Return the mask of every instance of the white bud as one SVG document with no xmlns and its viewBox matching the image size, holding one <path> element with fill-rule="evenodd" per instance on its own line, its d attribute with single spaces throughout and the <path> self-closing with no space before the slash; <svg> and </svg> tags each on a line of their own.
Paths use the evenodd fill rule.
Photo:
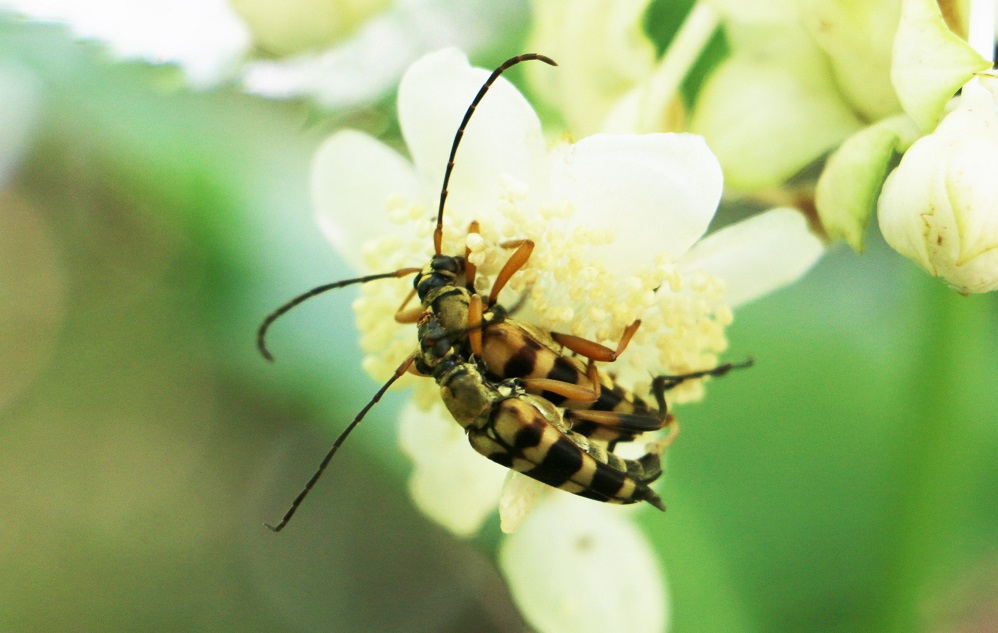
<svg viewBox="0 0 998 633">
<path fill-rule="evenodd" d="M 985 292 L 998 289 L 998 199 L 995 195 L 995 175 L 998 171 L 998 106 L 991 90 L 998 87 L 975 78 L 965 85 L 956 109 L 944 118 L 935 131 L 914 143 L 885 182 L 879 201 L 879 224 L 884 237 L 892 247 L 962 293 Z"/>
</svg>

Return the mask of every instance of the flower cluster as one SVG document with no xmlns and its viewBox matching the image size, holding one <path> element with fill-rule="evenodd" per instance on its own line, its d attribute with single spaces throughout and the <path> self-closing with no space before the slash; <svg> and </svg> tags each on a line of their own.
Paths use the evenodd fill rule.
<svg viewBox="0 0 998 633">
<path fill-rule="evenodd" d="M 534 0 L 536 16 L 532 41 L 542 48 L 550 42 L 564 61 L 594 70 L 572 84 L 546 81 L 531 74 L 536 92 L 561 112 L 574 130 L 654 131 L 688 129 L 703 135 L 722 165 L 729 193 L 815 208 L 826 234 L 862 251 L 864 232 L 874 212 L 879 209 L 881 230 L 890 245 L 961 292 L 982 292 L 998 286 L 998 270 L 988 254 L 998 239 L 990 206 L 974 192 L 986 190 L 994 158 L 982 141 L 990 136 L 983 98 L 975 97 L 976 125 L 954 112 L 962 124 L 937 126 L 945 114 L 957 107 L 951 98 L 959 91 L 981 93 L 972 86 L 986 85 L 994 54 L 995 3 L 987 0 L 958 4 L 924 0 L 875 0 L 867 2 L 760 0 L 703 0 L 697 2 L 659 60 L 644 27 L 648 3 L 562 3 L 552 0 Z M 692 97 L 687 117 L 680 94 L 682 83 L 718 30 L 722 31 L 729 49 Z M 920 137 L 941 137 L 915 145 L 915 158 L 903 161 L 896 176 L 887 179 L 888 170 Z M 952 213 L 936 211 L 944 182 L 953 196 Z M 949 158 L 959 155 L 980 168 L 968 171 Z M 824 164 L 816 183 L 808 168 Z"/>
</svg>

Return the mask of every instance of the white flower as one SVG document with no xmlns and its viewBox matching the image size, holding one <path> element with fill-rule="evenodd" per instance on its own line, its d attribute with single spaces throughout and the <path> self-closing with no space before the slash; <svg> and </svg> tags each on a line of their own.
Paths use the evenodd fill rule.
<svg viewBox="0 0 998 633">
<path fill-rule="evenodd" d="M 945 117 L 933 133 L 919 139 L 908 149 L 897 168 L 887 178 L 880 198 L 878 211 L 880 228 L 886 240 L 896 250 L 963 293 L 998 290 L 998 205 L 994 193 L 994 176 L 998 171 L 998 105 L 994 96 L 998 86 L 992 78 L 989 85 L 975 79 L 965 85 L 956 109 Z"/>
<path fill-rule="evenodd" d="M 548 149 L 536 113 L 513 85 L 500 78 L 479 106 L 459 147 L 445 212 L 443 253 L 462 253 L 470 247 L 483 292 L 510 253 L 497 244 L 512 238 L 529 238 L 537 244 L 530 260 L 499 299 L 507 305 L 524 292 L 530 297 L 517 319 L 611 344 L 636 317 L 643 322 L 624 355 L 613 367 L 623 385 L 645 390 L 652 375 L 712 368 L 727 345 L 724 332 L 732 317 L 731 308 L 797 278 L 821 255 L 822 245 L 796 210 L 778 209 L 704 237 L 723 189 L 719 165 L 699 136 L 669 134 L 592 136 Z M 437 198 L 455 129 L 488 72 L 470 67 L 461 52 L 446 50 L 423 57 L 406 72 L 399 90 L 399 118 L 412 163 L 369 136 L 347 130 L 334 134 L 318 150 L 312 170 L 313 194 L 319 225 L 345 258 L 363 273 L 423 265 L 431 257 Z M 504 530 L 511 530 L 523 519 L 526 534 L 562 529 L 551 523 L 559 513 L 542 510 L 567 495 L 507 472 L 475 454 L 441 404 L 439 390 L 431 379 L 408 377 L 400 381 L 416 385 L 414 404 L 406 408 L 401 424 L 404 449 L 416 462 L 411 487 L 416 504 L 435 520 L 461 535 L 475 532 L 500 503 Z M 412 285 L 389 281 L 365 284 L 355 305 L 367 370 L 378 379 L 385 379 L 416 346 L 413 327 L 396 325 L 392 317 Z M 597 546 L 581 568 L 567 563 L 564 571 L 585 586 L 578 599 L 587 600 L 614 551 Z M 517 594 L 518 579 L 532 575 L 516 566 L 532 564 L 530 558 L 506 553 L 503 567 Z M 661 594 L 658 572 L 645 566 L 634 579 Z M 627 513 L 624 509 L 573 498 L 588 513 Z M 696 382 L 674 390 L 672 401 L 696 399 L 703 388 Z M 467 228 L 473 218 L 481 222 L 481 236 L 467 236 Z M 534 497 L 539 498 L 537 510 L 526 512 Z M 508 481 L 501 501 L 499 491 L 503 478 Z"/>
</svg>

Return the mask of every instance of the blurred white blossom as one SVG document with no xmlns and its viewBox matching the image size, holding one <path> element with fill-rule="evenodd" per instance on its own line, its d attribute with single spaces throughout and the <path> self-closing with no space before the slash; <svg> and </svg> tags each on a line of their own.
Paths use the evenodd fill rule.
<svg viewBox="0 0 998 633">
<path fill-rule="evenodd" d="M 327 108 L 359 107 L 381 98 L 395 87 L 406 67 L 423 54 L 449 45 L 475 51 L 500 46 L 506 37 L 517 31 L 527 16 L 526 0 L 495 3 L 488 0 L 295 0 L 279 3 L 262 0 L 178 0 L 170 3 L 124 2 L 117 0 L 0 0 L 0 5 L 34 20 L 64 24 L 76 38 L 101 43 L 114 58 L 178 66 L 191 87 L 202 89 L 235 80 L 249 93 L 276 99 L 309 98 Z"/>
<path fill-rule="evenodd" d="M 526 16 L 525 0 L 512 0 L 500 3 L 484 0 L 350 0 L 348 4 L 361 6 L 352 11 L 351 31 L 342 33 L 327 46 L 315 47 L 278 59 L 253 60 L 243 71 L 242 82 L 247 92 L 274 98 L 307 97 L 328 108 L 352 107 L 371 102 L 383 96 L 396 86 L 405 69 L 415 60 L 426 53 L 448 46 L 474 51 L 502 45 L 505 37 L 516 31 Z M 288 33 L 289 38 L 306 26 L 296 25 Z M 282 5 L 271 3 L 263 5 L 279 12 Z"/>
<path fill-rule="evenodd" d="M 650 0 L 531 0 L 533 17 L 527 49 L 539 51 L 559 61 L 563 69 L 554 77 L 543 68 L 534 67 L 525 69 L 531 88 L 539 98 L 556 107 L 571 133 L 580 136 L 606 130 L 607 119 L 620 100 L 638 84 L 653 73 L 655 62 L 655 48 L 643 28 L 643 18 Z"/>
<path fill-rule="evenodd" d="M 65 24 L 77 38 L 102 42 L 113 55 L 126 59 L 137 59 L 153 64 L 174 64 L 180 67 L 193 87 L 207 87 L 231 75 L 250 49 L 251 43 L 250 31 L 229 6 L 227 0 L 176 0 L 172 2 L 123 2 L 119 0 L 3 0 L 0 4 L 37 20 Z"/>
</svg>

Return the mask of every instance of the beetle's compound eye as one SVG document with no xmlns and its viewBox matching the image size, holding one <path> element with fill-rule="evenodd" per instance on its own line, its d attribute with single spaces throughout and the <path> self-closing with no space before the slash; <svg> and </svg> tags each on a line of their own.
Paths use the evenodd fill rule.
<svg viewBox="0 0 998 633">
<path fill-rule="evenodd" d="M 463 258 L 459 257 L 440 255 L 435 255 L 431 261 L 430 266 L 434 271 L 446 275 L 455 276 L 463 270 Z"/>
</svg>

